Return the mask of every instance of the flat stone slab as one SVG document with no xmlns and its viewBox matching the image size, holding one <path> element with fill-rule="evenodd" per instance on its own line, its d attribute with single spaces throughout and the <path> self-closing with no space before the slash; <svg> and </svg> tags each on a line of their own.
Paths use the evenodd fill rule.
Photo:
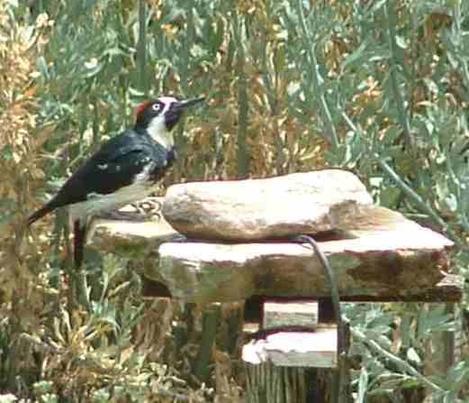
<svg viewBox="0 0 469 403">
<path fill-rule="evenodd" d="M 291 174 L 272 178 L 229 181 L 195 182 L 173 185 L 169 187 L 163 204 L 162 213 L 171 226 L 189 238 L 240 241 L 248 241 L 289 236 L 302 233 L 309 234 L 332 230 L 338 227 L 340 223 L 355 212 L 356 206 L 372 204 L 372 199 L 359 179 L 352 172 L 336 169 L 329 169 L 317 171 Z"/>
<path fill-rule="evenodd" d="M 206 302 L 243 300 L 255 295 L 286 297 L 316 297 L 329 296 L 329 288 L 322 265 L 309 246 L 287 241 L 246 243 L 220 243 L 188 240 L 183 242 L 164 242 L 159 247 L 160 263 L 148 269 L 147 276 L 163 283 L 174 297 L 194 302 Z M 448 249 L 452 246 L 452 242 L 440 234 L 406 219 L 400 214 L 380 207 L 368 206 L 361 209 L 350 222 L 344 223 L 341 235 L 346 235 L 345 239 L 321 241 L 319 245 L 336 273 L 340 295 L 345 298 L 356 296 L 374 296 L 378 298 L 394 294 L 397 298 L 420 293 L 435 286 L 444 276 L 449 266 Z"/>
<path fill-rule="evenodd" d="M 118 211 L 111 212 L 105 216 L 101 216 L 95 220 L 95 228 L 92 243 L 95 248 L 106 251 L 128 256 L 131 255 L 141 255 L 153 251 L 157 245 L 163 242 L 183 238 L 160 214 L 160 210 L 157 206 L 161 206 L 163 202 L 163 197 L 150 197 L 141 201 L 139 204 L 145 206 L 150 205 L 152 209 L 138 209 L 131 205 L 126 206 Z"/>
<path fill-rule="evenodd" d="M 106 221 L 98 224 L 97 234 L 93 241 L 94 246 L 133 257 L 146 258 L 146 276 L 163 286 L 157 290 L 157 294 L 178 298 L 190 302 L 238 301 L 257 296 L 313 299 L 329 296 L 329 287 L 321 265 L 308 245 L 294 243 L 287 239 L 272 241 L 243 243 L 217 242 L 194 240 L 172 241 L 182 237 L 163 219 L 153 221 Z M 393 300 L 456 301 L 461 298 L 460 278 L 455 279 L 446 273 L 449 267 L 449 250 L 454 244 L 444 236 L 404 218 L 401 214 L 381 207 L 361 205 L 356 207 L 353 215 L 345 215 L 336 233 L 316 236 L 321 249 L 328 257 L 337 277 L 341 300 L 386 301 Z"/>
</svg>

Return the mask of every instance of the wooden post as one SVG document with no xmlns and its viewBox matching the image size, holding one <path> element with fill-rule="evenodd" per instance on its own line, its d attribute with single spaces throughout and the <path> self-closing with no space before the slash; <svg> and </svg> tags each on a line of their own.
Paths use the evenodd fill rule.
<svg viewBox="0 0 469 403">
<path fill-rule="evenodd" d="M 220 313 L 220 304 L 213 304 L 206 309 L 203 315 L 202 334 L 202 338 L 199 346 L 199 350 L 193 367 L 194 373 L 199 380 L 206 382 L 210 373 L 209 365 L 212 360 L 212 349 L 215 342 L 217 326 Z"/>
<path fill-rule="evenodd" d="M 336 401 L 333 392 L 337 390 L 335 368 L 338 359 L 336 350 L 337 342 L 337 328 L 334 323 L 335 319 L 327 298 L 318 303 L 306 302 L 265 303 L 263 308 L 261 337 L 259 340 L 252 341 L 243 348 L 243 359 L 245 365 L 247 384 L 247 391 L 246 398 L 248 402 L 323 402 Z M 319 306 L 319 320 L 324 320 L 324 323 L 317 323 Z M 250 304 L 251 312 L 255 311 Z M 341 402 L 348 401 L 342 398 Z"/>
<path fill-rule="evenodd" d="M 278 367 L 268 362 L 258 365 L 245 364 L 246 372 L 246 401 L 250 403 L 268 403 L 272 402 L 279 403 L 316 401 L 310 399 L 310 394 L 308 390 L 309 383 L 306 376 L 309 371 L 303 368 L 297 367 Z"/>
</svg>

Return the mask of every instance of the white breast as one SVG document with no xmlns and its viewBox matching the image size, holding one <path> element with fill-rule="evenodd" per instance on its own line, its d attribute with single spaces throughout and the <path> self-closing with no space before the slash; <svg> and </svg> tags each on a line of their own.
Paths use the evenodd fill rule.
<svg viewBox="0 0 469 403">
<path fill-rule="evenodd" d="M 172 132 L 168 131 L 166 127 L 165 121 L 164 114 L 162 113 L 151 121 L 147 129 L 148 134 L 157 142 L 163 146 L 167 149 L 173 148 L 174 144 L 174 138 Z"/>
<path fill-rule="evenodd" d="M 114 193 L 108 194 L 91 194 L 87 200 L 85 201 L 73 204 L 69 207 L 72 220 L 83 218 L 96 215 L 100 213 L 114 210 L 147 197 L 152 192 L 153 188 L 151 185 L 137 182 L 125 187 Z"/>
</svg>

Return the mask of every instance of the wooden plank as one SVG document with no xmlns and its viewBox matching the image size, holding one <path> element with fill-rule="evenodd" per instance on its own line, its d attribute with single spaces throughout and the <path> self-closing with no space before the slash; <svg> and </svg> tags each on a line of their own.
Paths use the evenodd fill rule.
<svg viewBox="0 0 469 403">
<path fill-rule="evenodd" d="M 276 366 L 327 368 L 331 368 L 337 366 L 337 327 L 328 325 L 327 327 L 320 326 L 313 332 L 288 332 L 282 331 L 267 335 L 265 339 L 252 340 L 243 346 L 242 355 L 243 361 L 252 364 L 260 364 L 266 362 L 270 362 Z"/>
<path fill-rule="evenodd" d="M 305 329 L 309 329 L 314 330 L 318 322 L 318 302 L 312 302 L 270 302 L 264 302 L 262 325 L 263 329 L 269 329 L 279 327 L 287 327 L 292 325 L 301 327 Z"/>
<path fill-rule="evenodd" d="M 311 324 L 313 315 L 317 316 L 320 303 L 296 302 L 279 303 L 275 302 L 264 302 L 263 330 L 259 333 L 250 336 L 258 338 L 243 347 L 242 354 L 248 381 L 247 390 L 248 401 L 282 401 L 286 395 L 286 401 L 310 401 L 325 402 L 330 400 L 325 395 L 337 387 L 334 369 L 337 365 L 337 329 L 335 325 L 317 324 L 314 332 L 310 332 L 291 330 L 298 326 L 305 327 L 307 319 Z M 283 374 L 280 379 L 286 379 L 281 390 L 271 386 L 279 377 L 279 373 Z M 277 327 L 289 326 L 288 332 Z M 265 315 L 269 311 L 278 315 Z M 293 383 L 289 381 L 294 379 L 298 381 Z"/>
</svg>

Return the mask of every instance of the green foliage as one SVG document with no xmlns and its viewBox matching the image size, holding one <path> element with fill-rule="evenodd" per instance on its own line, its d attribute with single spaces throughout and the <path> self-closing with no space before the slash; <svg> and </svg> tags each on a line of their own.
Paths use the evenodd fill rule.
<svg viewBox="0 0 469 403">
<path fill-rule="evenodd" d="M 1 272 L 0 387 L 19 396 L 33 396 L 37 401 L 50 402 L 86 396 L 96 402 L 115 400 L 141 401 L 152 394 L 168 402 L 187 396 L 200 401 L 228 392 L 198 384 L 189 374 L 198 332 L 177 327 L 185 311 L 178 306 L 143 303 L 140 297 L 140 261 L 105 255 L 88 255 L 88 280 L 91 285 L 92 311 L 86 313 L 75 308 L 63 273 L 68 269 L 63 249 L 68 240 L 59 217 L 51 231 L 47 222 L 37 225 L 32 236 L 23 234 L 19 219 L 58 185 L 98 144 L 132 122 L 131 108 L 146 96 L 167 93 L 207 96 L 208 106 L 181 126 L 177 134 L 181 157 L 168 181 L 271 175 L 334 165 L 354 170 L 362 177 L 379 204 L 400 210 L 408 216 L 445 233 L 456 242 L 453 270 L 469 279 L 468 231 L 469 225 L 468 115 L 469 87 L 469 5 L 468 1 L 394 0 L 368 2 L 344 1 L 307 2 L 299 0 L 269 1 L 153 0 L 134 2 L 126 0 L 42 0 L 25 4 L 4 0 L 0 2 L 1 39 L 0 150 L 1 176 L 0 225 L 2 229 Z M 356 331 L 354 350 L 360 358 L 353 386 L 360 402 L 388 396 L 398 387 L 402 390 L 423 388 L 449 402 L 467 393 L 468 351 L 446 374 L 429 367 L 437 336 L 455 330 L 462 345 L 466 339 L 458 314 L 454 321 L 444 308 L 402 305 L 347 306 L 346 313 Z M 182 331 L 189 344 L 178 343 Z"/>
</svg>

